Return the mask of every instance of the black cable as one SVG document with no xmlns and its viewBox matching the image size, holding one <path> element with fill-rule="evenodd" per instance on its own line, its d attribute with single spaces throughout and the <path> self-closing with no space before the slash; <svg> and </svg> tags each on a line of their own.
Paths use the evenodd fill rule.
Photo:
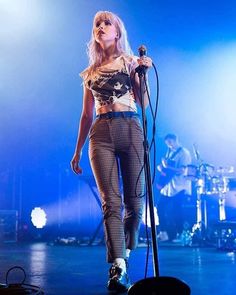
<svg viewBox="0 0 236 295">
<path fill-rule="evenodd" d="M 156 173 L 156 168 L 155 170 L 156 164 L 156 144 L 155 140 L 156 128 L 156 120 L 158 107 L 159 97 L 159 82 L 158 73 L 156 67 L 154 63 L 152 63 L 152 65 L 154 69 L 156 77 L 156 85 L 157 89 L 156 98 L 156 102 L 155 107 L 153 112 L 153 109 L 152 104 L 148 87 L 147 82 L 146 75 L 143 76 L 145 90 L 147 93 L 148 100 L 152 116 L 153 121 L 152 134 L 151 145 L 150 143 L 149 151 L 151 151 L 153 145 L 154 150 L 153 159 L 153 165 L 154 169 L 152 175 L 152 184 L 154 184 Z M 144 168 L 144 165 L 143 165 L 140 172 L 136 182 L 136 187 L 137 189 L 137 185 L 142 172 Z M 141 95 L 142 88 L 141 83 L 140 86 L 140 93 Z M 143 101 L 140 101 L 141 106 L 143 109 Z M 140 197 L 144 197 L 146 195 L 146 191 L 145 193 Z M 145 122 L 145 126 L 147 129 L 147 122 Z M 136 188 L 135 191 L 136 193 Z"/>
<path fill-rule="evenodd" d="M 156 85 L 157 89 L 156 98 L 155 108 L 153 112 L 153 110 L 152 103 L 150 97 L 150 95 L 148 89 L 147 81 L 145 75 L 144 77 L 145 89 L 146 89 L 150 107 L 152 115 L 153 120 L 152 137 L 150 147 L 150 152 L 152 148 L 153 145 L 154 147 L 154 158 L 153 162 L 154 164 L 153 166 L 154 168 L 152 180 L 152 184 L 154 183 L 155 179 L 156 171 L 155 166 L 156 168 L 156 144 L 155 140 L 156 130 L 156 120 L 158 107 L 159 97 L 159 82 L 158 73 L 156 67 L 154 63 L 152 63 L 156 76 Z"/>
<path fill-rule="evenodd" d="M 24 284 L 26 278 L 26 274 L 24 269 L 22 267 L 18 266 L 13 266 L 15 267 L 11 267 L 10 270 L 9 268 L 6 274 L 6 285 L 8 285 L 8 277 L 11 271 L 14 270 L 19 269 L 23 272 L 24 276 L 23 280 L 18 284 Z"/>
<path fill-rule="evenodd" d="M 147 211 L 148 205 L 148 199 L 146 196 L 145 209 L 145 228 L 147 243 L 146 261 L 145 266 L 145 271 L 144 278 L 147 278 L 148 266 L 149 255 L 150 249 L 150 241 L 148 229 L 147 223 L 148 225 L 148 209 Z M 147 188 L 146 189 L 147 191 Z"/>
<path fill-rule="evenodd" d="M 18 295 L 30 294 L 43 295 L 45 294 L 41 288 L 37 286 L 25 283 L 26 277 L 25 269 L 20 266 L 15 266 L 8 269 L 8 270 L 6 274 L 6 284 L 0 284 L 0 292 L 1 294 Z M 22 271 L 24 276 L 22 281 L 19 283 L 9 284 L 8 281 L 9 274 L 14 270 L 18 270 L 17 269 Z"/>
</svg>

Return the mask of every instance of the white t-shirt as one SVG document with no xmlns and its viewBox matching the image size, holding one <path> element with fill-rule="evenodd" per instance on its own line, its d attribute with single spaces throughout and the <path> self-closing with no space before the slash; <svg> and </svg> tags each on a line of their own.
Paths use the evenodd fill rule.
<svg viewBox="0 0 236 295">
<path fill-rule="evenodd" d="M 177 174 L 173 176 L 169 183 L 162 188 L 161 193 L 166 196 L 171 197 L 184 190 L 186 194 L 191 195 L 191 188 L 192 190 L 191 180 L 186 177 L 183 172 L 183 174 Z M 171 159 L 175 162 L 175 168 L 180 168 L 185 167 L 191 164 L 191 157 L 190 153 L 186 148 L 182 147 L 181 147 L 180 151 Z"/>
</svg>

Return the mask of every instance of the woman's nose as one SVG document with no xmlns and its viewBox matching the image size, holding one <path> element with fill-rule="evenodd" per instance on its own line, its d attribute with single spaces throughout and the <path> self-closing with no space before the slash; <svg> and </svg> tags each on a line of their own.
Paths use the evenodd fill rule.
<svg viewBox="0 0 236 295">
<path fill-rule="evenodd" d="M 99 26 L 99 29 L 103 29 L 104 27 L 103 21 Z"/>
</svg>

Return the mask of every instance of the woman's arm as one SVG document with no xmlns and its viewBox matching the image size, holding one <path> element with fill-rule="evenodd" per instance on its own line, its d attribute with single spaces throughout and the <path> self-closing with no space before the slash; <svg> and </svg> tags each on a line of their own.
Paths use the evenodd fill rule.
<svg viewBox="0 0 236 295">
<path fill-rule="evenodd" d="M 71 161 L 71 167 L 73 171 L 77 174 L 81 174 L 83 170 L 79 167 L 79 163 L 83 146 L 87 137 L 93 120 L 94 100 L 91 90 L 90 90 L 84 85 L 83 103 L 83 107 L 79 126 L 77 140 L 75 150 L 73 157 Z"/>
</svg>

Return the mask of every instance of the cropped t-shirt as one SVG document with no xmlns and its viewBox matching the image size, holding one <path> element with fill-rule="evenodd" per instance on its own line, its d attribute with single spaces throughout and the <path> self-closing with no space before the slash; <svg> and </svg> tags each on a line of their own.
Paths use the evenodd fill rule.
<svg viewBox="0 0 236 295">
<path fill-rule="evenodd" d="M 99 110 L 103 106 L 111 105 L 117 103 L 122 104 L 129 107 L 132 111 L 137 112 L 137 108 L 135 99 L 131 83 L 130 74 L 138 65 L 136 56 L 131 56 L 121 55 L 108 64 L 98 67 L 95 72 L 90 74 L 90 68 L 85 69 L 80 75 L 83 79 L 86 87 L 91 90 L 95 101 L 95 109 L 97 114 Z"/>
</svg>

